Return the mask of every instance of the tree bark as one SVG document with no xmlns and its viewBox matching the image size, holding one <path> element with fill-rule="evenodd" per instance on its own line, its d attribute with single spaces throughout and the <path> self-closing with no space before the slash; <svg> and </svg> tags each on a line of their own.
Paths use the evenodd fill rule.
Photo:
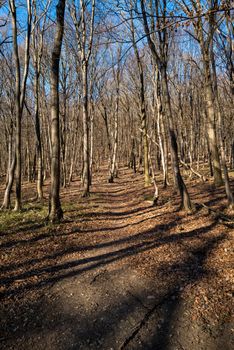
<svg viewBox="0 0 234 350">
<path fill-rule="evenodd" d="M 13 50 L 15 62 L 15 101 L 16 123 L 15 149 L 16 158 L 15 177 L 16 193 L 16 197 L 14 211 L 20 211 L 22 206 L 21 199 L 21 180 L 22 176 L 21 151 L 21 139 L 22 127 L 21 123 L 23 112 L 25 98 L 26 86 L 27 79 L 28 75 L 30 55 L 29 50 L 30 46 L 31 26 L 32 15 L 31 12 L 31 0 L 27 0 L 27 30 L 25 43 L 24 60 L 24 67 L 23 76 L 21 82 L 21 72 L 19 54 L 18 38 L 17 37 L 18 33 L 17 24 L 17 15 L 15 3 L 15 0 L 9 0 L 12 21 Z"/>
<path fill-rule="evenodd" d="M 188 191 L 180 172 L 177 141 L 175 133 L 173 127 L 172 112 L 169 92 L 168 87 L 167 73 L 165 65 L 163 65 L 161 70 L 162 84 L 163 93 L 164 101 L 168 118 L 169 126 L 170 146 L 173 171 L 176 185 L 179 191 L 181 200 L 181 209 L 184 209 L 188 211 L 192 210 L 192 205 Z"/>
<path fill-rule="evenodd" d="M 37 200 L 40 201 L 43 199 L 43 174 L 42 157 L 42 153 L 41 132 L 40 124 L 39 109 L 39 75 L 37 70 L 35 73 L 35 112 L 34 110 L 35 116 L 35 128 L 36 136 L 37 144 L 36 142 L 37 154 Z"/>
<path fill-rule="evenodd" d="M 111 161 L 110 176 L 108 181 L 110 182 L 108 183 L 112 183 L 114 182 L 114 178 L 117 174 L 117 167 L 116 169 L 117 163 L 117 159 L 118 141 L 118 122 L 119 104 L 119 94 L 118 89 L 117 87 L 116 103 L 114 119 L 114 144 L 112 157 Z"/>
<path fill-rule="evenodd" d="M 215 101 L 214 100 L 212 84 L 210 68 L 209 57 L 205 56 L 204 59 L 205 81 L 205 98 L 207 113 L 207 133 L 209 141 L 209 145 L 211 153 L 212 165 L 213 167 L 214 185 L 219 186 L 223 183 L 222 178 L 222 174 L 219 155 L 216 132 L 215 127 L 215 110 L 214 105 Z"/>
<path fill-rule="evenodd" d="M 5 190 L 3 202 L 1 208 L 2 209 L 10 209 L 10 197 L 13 185 L 15 173 L 16 159 L 16 155 L 15 150 L 11 153 L 13 153 L 10 166 L 9 165 L 8 172 L 8 176 L 7 174 L 8 179 Z"/>
<path fill-rule="evenodd" d="M 56 31 L 53 50 L 52 53 L 51 80 L 51 142 L 52 146 L 51 165 L 51 187 L 50 194 L 49 213 L 49 217 L 50 221 L 55 222 L 60 221 L 63 216 L 63 212 L 61 207 L 60 198 L 60 132 L 59 109 L 59 64 L 60 60 L 62 43 L 64 30 L 64 26 L 65 0 L 59 0 L 56 7 Z"/>
<path fill-rule="evenodd" d="M 14 167 L 15 171 L 16 198 L 15 206 L 14 210 L 19 211 L 21 208 L 21 122 L 22 112 L 20 106 L 20 82 L 21 80 L 20 65 L 18 48 L 17 31 L 17 18 L 15 2 L 14 0 L 10 0 L 10 5 L 12 17 L 12 22 L 13 44 L 13 49 L 15 61 L 15 101 L 16 123 L 16 127 L 15 146 L 16 166 Z"/>
</svg>

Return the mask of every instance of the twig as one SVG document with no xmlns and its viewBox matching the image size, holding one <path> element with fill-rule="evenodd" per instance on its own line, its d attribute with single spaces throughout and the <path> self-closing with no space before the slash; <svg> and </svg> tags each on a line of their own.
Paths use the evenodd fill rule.
<svg viewBox="0 0 234 350">
<path fill-rule="evenodd" d="M 207 178 L 203 175 L 202 175 L 193 169 L 192 166 L 186 163 L 181 160 L 180 159 L 180 163 L 187 169 L 188 169 L 194 174 L 198 177 L 202 179 L 203 182 L 207 181 Z"/>
</svg>

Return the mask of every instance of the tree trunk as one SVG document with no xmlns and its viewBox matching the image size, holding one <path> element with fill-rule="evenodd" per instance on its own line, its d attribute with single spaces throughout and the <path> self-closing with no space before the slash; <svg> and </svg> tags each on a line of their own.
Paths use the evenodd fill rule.
<svg viewBox="0 0 234 350">
<path fill-rule="evenodd" d="M 175 181 L 177 187 L 179 191 L 181 199 L 181 209 L 184 209 L 188 211 L 192 210 L 192 205 L 189 194 L 180 172 L 178 152 L 177 142 L 175 133 L 173 127 L 172 113 L 171 106 L 170 97 L 168 87 L 167 74 L 165 65 L 162 65 L 161 73 L 162 85 L 164 101 L 168 118 L 169 126 L 169 130 L 170 144 L 172 164 Z"/>
<path fill-rule="evenodd" d="M 26 85 L 28 74 L 30 54 L 29 51 L 30 46 L 31 26 L 32 15 L 31 12 L 31 0 L 27 0 L 27 30 L 25 43 L 24 58 L 24 68 L 22 82 L 21 79 L 21 72 L 19 54 L 19 49 L 17 35 L 18 37 L 17 22 L 17 15 L 16 11 L 15 0 L 10 0 L 9 2 L 12 19 L 12 25 L 13 47 L 14 56 L 15 62 L 15 86 L 16 126 L 16 135 L 15 139 L 16 151 L 16 167 L 15 174 L 16 196 L 14 211 L 19 211 L 21 208 L 21 179 L 22 175 L 21 164 L 21 135 L 22 129 L 21 123 L 25 99 Z"/>
<path fill-rule="evenodd" d="M 87 73 L 88 75 L 87 68 L 87 62 L 85 61 L 82 66 L 82 83 L 83 105 L 83 177 L 82 175 L 83 183 L 83 191 L 82 196 L 84 197 L 89 196 L 90 190 L 90 155 L 89 134 L 89 125 L 88 104 L 88 88 Z"/>
<path fill-rule="evenodd" d="M 43 176 L 42 155 L 42 149 L 40 124 L 39 111 L 39 77 L 36 77 L 35 86 L 35 127 L 37 143 L 36 142 L 37 156 L 37 200 L 40 201 L 43 199 Z"/>
<path fill-rule="evenodd" d="M 53 222 L 60 221 L 63 216 L 63 212 L 61 207 L 60 198 L 60 134 L 59 111 L 59 66 L 61 51 L 62 42 L 64 30 L 64 26 L 65 0 L 59 0 L 56 9 L 56 16 L 57 22 L 56 27 L 56 31 L 54 43 L 54 47 L 52 53 L 51 80 L 51 142 L 52 146 L 51 169 L 51 189 L 50 193 L 49 214 L 49 219 Z"/>
<path fill-rule="evenodd" d="M 17 33 L 17 16 L 16 12 L 15 1 L 11 0 L 10 2 L 12 18 L 12 22 L 13 44 L 13 49 L 15 61 L 15 102 L 16 124 L 15 147 L 16 147 L 15 152 L 16 159 L 15 174 L 16 197 L 14 210 L 18 212 L 21 208 L 21 123 L 22 111 L 20 105 L 20 80 L 21 82 L 20 65 L 18 48 Z"/>
<path fill-rule="evenodd" d="M 120 67 L 118 64 L 117 70 L 118 71 L 114 72 L 115 77 L 116 89 L 116 93 L 115 97 L 116 99 L 115 103 L 114 120 L 114 143 L 112 156 L 111 160 L 110 173 L 109 180 L 108 178 L 109 183 L 113 183 L 114 181 L 114 177 L 117 177 L 117 155 L 118 149 L 119 129 L 119 103 L 120 75 Z M 121 49 L 119 49 L 118 54 L 118 59 L 121 55 Z"/>
<path fill-rule="evenodd" d="M 93 166 L 94 148 L 94 114 L 93 116 L 94 112 L 93 106 L 91 109 L 92 116 L 91 114 L 90 121 L 90 185 L 92 184 L 92 180 Z"/>
<path fill-rule="evenodd" d="M 160 88 L 160 78 L 159 73 L 157 67 L 155 67 L 156 69 L 155 80 L 155 87 L 154 85 L 155 93 L 155 97 L 157 109 L 157 129 L 159 144 L 160 151 L 161 155 L 161 159 L 163 171 L 163 184 L 164 188 L 166 188 L 168 184 L 168 170 L 166 157 L 167 157 L 165 148 L 165 144 L 163 142 L 162 128 L 164 130 L 162 110 L 162 103 L 161 99 L 162 99 Z M 164 138 L 165 140 L 165 136 L 164 134 Z"/>
<path fill-rule="evenodd" d="M 213 170 L 214 182 L 215 186 L 219 186 L 223 183 L 222 180 L 222 175 L 219 155 L 216 132 L 215 127 L 215 116 L 214 97 L 211 78 L 210 65 L 209 61 L 210 57 L 205 55 L 204 58 L 205 81 L 205 100 L 207 112 L 207 132 L 211 154 L 212 164 Z"/>
<path fill-rule="evenodd" d="M 2 209 L 10 209 L 10 197 L 13 185 L 15 173 L 16 159 L 15 149 L 13 152 L 13 156 L 9 157 L 11 158 L 11 164 L 9 164 L 7 178 L 8 176 L 8 180 L 7 182 L 5 191 L 4 196 L 3 202 L 1 208 Z"/>
<path fill-rule="evenodd" d="M 117 176 L 117 159 L 118 141 L 118 127 L 119 101 L 119 76 L 117 79 L 116 99 L 116 103 L 114 117 L 114 144 L 110 170 L 109 183 L 113 183 L 114 181 L 114 177 Z M 116 74 L 119 75 L 119 73 Z"/>
<path fill-rule="evenodd" d="M 135 31 L 133 19 L 131 21 L 131 26 L 132 38 L 135 55 L 137 62 L 140 84 L 140 97 L 141 119 L 141 126 L 143 138 L 144 158 L 144 173 L 145 187 L 149 186 L 151 182 L 149 172 L 149 155 L 147 131 L 147 116 L 146 112 L 145 93 L 145 86 L 144 73 L 141 59 L 136 42 L 135 37 Z M 131 12 L 131 18 L 132 16 L 132 10 Z"/>
<path fill-rule="evenodd" d="M 143 136 L 144 157 L 144 171 L 145 187 L 148 187 L 150 184 L 149 165 L 149 159 L 148 140 L 147 134 L 146 117 L 146 113 L 144 97 L 142 98 L 141 99 L 141 125 Z M 142 92 L 141 90 L 141 94 L 142 96 Z"/>
</svg>

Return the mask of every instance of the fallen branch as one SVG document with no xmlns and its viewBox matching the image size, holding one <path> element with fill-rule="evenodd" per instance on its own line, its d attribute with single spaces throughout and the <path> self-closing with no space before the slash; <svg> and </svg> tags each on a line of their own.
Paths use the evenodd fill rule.
<svg viewBox="0 0 234 350">
<path fill-rule="evenodd" d="M 217 215 L 217 218 L 219 218 L 225 221 L 230 224 L 234 224 L 234 221 L 229 218 L 229 217 L 225 215 L 221 212 L 217 210 L 213 209 L 202 203 L 194 203 L 198 206 L 201 206 L 208 210 L 208 211 L 213 213 Z"/>
<path fill-rule="evenodd" d="M 191 171 L 193 174 L 202 179 L 203 182 L 207 181 L 207 178 L 203 175 L 194 170 L 191 165 L 190 165 L 186 163 L 181 160 L 180 161 L 180 162 L 182 165 L 183 166 L 187 169 Z"/>
</svg>

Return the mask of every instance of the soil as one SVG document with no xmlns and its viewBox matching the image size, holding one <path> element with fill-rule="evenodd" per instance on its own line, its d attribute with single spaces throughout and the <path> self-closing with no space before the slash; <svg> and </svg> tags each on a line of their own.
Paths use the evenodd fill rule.
<svg viewBox="0 0 234 350">
<path fill-rule="evenodd" d="M 234 349 L 233 290 L 233 217 L 224 212 L 225 199 L 224 188 L 214 189 L 210 182 L 202 183 L 195 180 L 190 181 L 189 189 L 193 202 L 204 204 L 191 214 L 178 211 L 179 199 L 170 185 L 167 189 L 160 188 L 160 199 L 156 207 L 148 199 L 153 193 L 153 188 L 144 188 L 142 175 L 132 173 L 128 168 L 122 168 L 114 184 L 108 184 L 106 169 L 95 175 L 91 197 L 81 199 L 80 181 L 74 181 L 70 187 L 62 191 L 61 199 L 65 209 L 64 220 L 60 225 L 47 225 L 38 218 L 37 205 L 32 205 L 30 219 L 26 215 L 16 226 L 12 222 L 4 229 L 0 228 L 1 285 L 0 290 L 1 304 L 0 308 L 1 324 L 0 349 L 31 350 L 110 349 L 199 350 Z M 23 187 L 27 200 L 33 193 L 35 184 Z"/>
</svg>

